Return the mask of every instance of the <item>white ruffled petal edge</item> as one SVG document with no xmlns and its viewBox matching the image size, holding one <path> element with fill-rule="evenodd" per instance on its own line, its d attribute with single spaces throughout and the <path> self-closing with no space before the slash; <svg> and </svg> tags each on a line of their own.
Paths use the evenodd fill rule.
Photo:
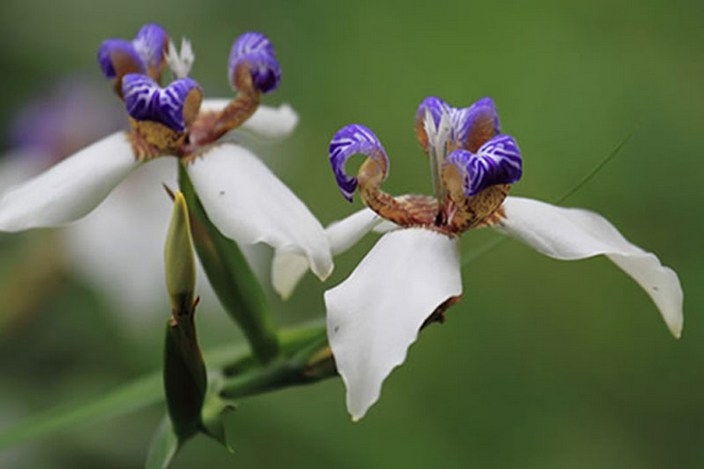
<svg viewBox="0 0 704 469">
<path fill-rule="evenodd" d="M 245 121 L 239 129 L 250 133 L 257 138 L 264 140 L 281 140 L 289 137 L 295 129 L 299 120 L 299 116 L 289 104 L 284 103 L 277 107 L 260 105 L 255 112 L 249 119 Z M 205 99 L 201 106 L 201 112 L 220 112 L 232 101 L 227 99 Z"/>
<path fill-rule="evenodd" d="M 379 398 L 383 381 L 393 369 L 405 360 L 408 347 L 416 340 L 420 327 L 433 312 L 448 299 L 461 295 L 462 291 L 457 241 L 441 234 L 420 228 L 412 228 L 393 231 L 384 235 L 345 281 L 325 293 L 328 338 L 338 369 L 347 389 L 347 407 L 354 420 L 359 420 Z"/>
<path fill-rule="evenodd" d="M 231 144 L 223 144 L 216 146 L 187 166 L 187 171 L 209 217 L 224 235 L 242 244 L 264 243 L 276 248 L 275 256 L 281 256 L 285 253 L 295 253 L 305 256 L 313 272 L 321 279 L 327 278 L 333 269 L 332 256 L 328 242 L 320 223 L 304 204 L 254 155 L 243 147 Z"/>
<path fill-rule="evenodd" d="M 37 176 L 6 191 L 0 198 L 0 231 L 14 232 L 32 228 L 57 226 L 81 218 L 93 209 L 134 169 L 140 164 L 136 159 L 126 133 L 121 132 L 110 135 L 69 157 Z"/>
<path fill-rule="evenodd" d="M 563 208 L 535 200 L 509 196 L 504 203 L 505 217 L 496 227 L 500 231 L 522 241 L 545 255 L 562 260 L 577 260 L 603 254 L 634 279 L 651 298 L 659 310 L 670 331 L 676 338 L 680 337 L 683 325 L 683 292 L 677 274 L 671 269 L 662 265 L 656 256 L 632 244 L 621 235 L 616 228 L 600 215 L 583 209 Z"/>
</svg>

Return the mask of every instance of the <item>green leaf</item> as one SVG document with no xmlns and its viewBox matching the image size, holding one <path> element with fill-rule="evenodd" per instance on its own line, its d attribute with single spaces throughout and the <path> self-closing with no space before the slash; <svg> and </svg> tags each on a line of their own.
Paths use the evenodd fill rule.
<svg viewBox="0 0 704 469">
<path fill-rule="evenodd" d="M 279 347 L 274 322 L 262 288 L 236 243 L 220 233 L 210 220 L 196 194 L 183 166 L 179 164 L 179 183 L 189 208 L 191 219 L 191 227 L 196 250 L 212 287 L 224 308 L 241 328 L 250 344 L 254 354 L 261 362 L 268 362 L 278 355 Z"/>
<path fill-rule="evenodd" d="M 178 437 L 174 431 L 171 422 L 168 417 L 165 417 L 159 426 L 151 442 L 145 466 L 146 469 L 163 469 L 167 467 L 180 448 L 181 445 Z"/>
<path fill-rule="evenodd" d="M 225 447 L 230 453 L 234 453 L 234 448 L 229 438 L 227 427 L 225 420 L 236 411 L 236 406 L 232 401 L 223 399 L 215 392 L 208 392 L 201 416 L 203 427 L 203 433 L 207 435 Z"/>
</svg>

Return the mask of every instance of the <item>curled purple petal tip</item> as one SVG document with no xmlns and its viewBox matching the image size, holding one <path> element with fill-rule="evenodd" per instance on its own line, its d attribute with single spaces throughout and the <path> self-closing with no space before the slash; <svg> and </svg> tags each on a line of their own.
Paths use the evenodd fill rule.
<svg viewBox="0 0 704 469">
<path fill-rule="evenodd" d="M 420 104 L 416 112 L 415 118 L 417 125 L 425 119 L 426 112 L 430 112 L 436 127 L 439 125 L 443 112 L 448 112 L 452 108 L 444 101 L 437 97 L 427 97 Z"/>
<path fill-rule="evenodd" d="M 359 124 L 352 124 L 341 128 L 332 139 L 329 146 L 329 159 L 339 188 L 346 199 L 351 201 L 357 186 L 357 178 L 350 176 L 346 173 L 345 166 L 347 160 L 356 154 L 362 154 L 378 161 L 384 169 L 388 168 L 388 159 L 385 150 L 376 135 L 368 128 Z"/>
<path fill-rule="evenodd" d="M 455 150 L 448 157 L 445 163 L 454 165 L 464 177 L 464 188 L 466 196 L 473 196 L 490 186 L 498 184 L 511 184 L 517 182 L 522 177 L 522 161 L 519 149 L 515 140 L 510 135 L 499 135 L 484 144 L 476 154 L 464 149 Z"/>
<path fill-rule="evenodd" d="M 159 25 L 152 23 L 148 23 L 141 27 L 132 43 L 135 49 L 140 56 L 144 65 L 147 70 L 159 71 L 164 61 L 165 51 L 168 48 L 169 38 L 166 30 Z"/>
<path fill-rule="evenodd" d="M 351 202 L 353 193 L 357 188 L 357 178 L 348 175 L 345 169 L 345 165 L 350 158 L 358 153 L 378 161 L 385 172 L 390 164 L 380 140 L 369 128 L 359 124 L 352 124 L 339 129 L 331 141 L 329 149 L 330 157 L 330 164 L 339 188 L 345 198 Z"/>
<path fill-rule="evenodd" d="M 142 73 L 146 71 L 141 58 L 134 48 L 132 42 L 120 39 L 109 39 L 104 41 L 99 47 L 97 57 L 100 68 L 106 78 L 110 79 L 114 79 L 120 74 L 126 73 L 125 70 L 130 73 Z"/>
<path fill-rule="evenodd" d="M 146 24 L 139 31 L 132 41 L 121 39 L 106 39 L 99 48 L 97 56 L 100 68 L 107 79 L 119 78 L 128 73 L 142 73 L 147 74 L 154 79 L 158 79 L 164 62 L 164 53 L 168 46 L 168 34 L 161 26 L 154 24 Z"/>
<path fill-rule="evenodd" d="M 175 131 L 184 132 L 187 124 L 184 118 L 184 106 L 188 97 L 191 92 L 200 92 L 200 88 L 197 82 L 189 78 L 182 78 L 175 81 L 165 88 L 161 89 L 155 81 L 145 75 L 135 74 L 127 74 L 123 79 L 122 88 L 127 110 L 130 116 L 136 120 L 144 120 L 160 122 Z"/>
<path fill-rule="evenodd" d="M 229 75 L 230 83 L 236 87 L 235 82 L 235 70 L 241 64 L 246 64 L 252 77 L 253 83 L 260 92 L 265 93 L 272 91 L 278 87 L 281 75 L 280 65 L 276 59 L 273 46 L 267 37 L 260 33 L 254 32 L 248 32 L 238 37 L 232 47 L 229 58 Z"/>
<path fill-rule="evenodd" d="M 476 152 L 480 146 L 499 133 L 499 122 L 498 115 L 493 100 L 488 96 L 477 101 L 467 108 L 453 109 L 451 117 L 454 139 L 462 144 L 462 147 L 472 152 Z"/>
</svg>

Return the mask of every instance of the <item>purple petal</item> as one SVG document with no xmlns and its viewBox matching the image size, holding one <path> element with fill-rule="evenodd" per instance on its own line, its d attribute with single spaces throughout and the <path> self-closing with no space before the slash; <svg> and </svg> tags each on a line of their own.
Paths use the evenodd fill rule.
<svg viewBox="0 0 704 469">
<path fill-rule="evenodd" d="M 144 75 L 134 74 L 127 74 L 123 79 L 122 88 L 127 110 L 130 116 L 137 120 L 155 121 L 161 123 L 178 132 L 184 132 L 186 125 L 184 118 L 184 105 L 189 94 L 194 91 L 200 92 L 200 88 L 196 81 L 189 78 L 178 79 L 162 90 L 155 81 Z"/>
<path fill-rule="evenodd" d="M 276 59 L 273 47 L 271 43 L 267 37 L 260 33 L 253 32 L 249 32 L 239 36 L 232 46 L 229 59 L 229 78 L 231 83 L 236 86 L 234 82 L 236 68 L 241 64 L 246 64 L 251 74 L 254 84 L 263 94 L 274 90 L 278 86 L 281 75 L 280 65 Z"/>
<path fill-rule="evenodd" d="M 441 117 L 444 113 L 447 114 L 451 108 L 441 99 L 436 97 L 426 97 L 421 103 L 416 111 L 415 120 L 415 130 L 416 136 L 423 150 L 428 154 L 429 149 L 428 149 L 430 137 L 426 128 L 426 113 L 429 112 L 433 120 L 434 128 L 437 129 L 440 123 Z"/>
<path fill-rule="evenodd" d="M 348 159 L 357 154 L 362 154 L 377 161 L 383 169 L 385 177 L 388 167 L 388 158 L 382 144 L 374 133 L 368 128 L 359 124 L 353 124 L 341 128 L 334 136 L 329 146 L 329 159 L 339 188 L 346 199 L 351 201 L 357 186 L 357 178 L 349 176 L 345 170 L 345 165 Z"/>
<path fill-rule="evenodd" d="M 443 112 L 449 112 L 450 106 L 440 98 L 436 97 L 427 97 L 420 104 L 416 112 L 415 118 L 416 126 L 420 125 L 422 126 L 427 111 L 429 111 L 433 118 L 436 127 L 438 126 Z"/>
<path fill-rule="evenodd" d="M 154 102 L 158 100 L 158 96 L 159 88 L 158 84 L 148 77 L 140 74 L 128 74 L 123 78 L 122 88 L 125 99 L 126 108 L 130 116 L 137 120 L 154 120 L 152 113 L 155 106 Z"/>
<path fill-rule="evenodd" d="M 168 45 L 168 33 L 159 25 L 150 23 L 143 26 L 132 41 L 121 39 L 108 39 L 101 44 L 98 51 L 98 61 L 103 74 L 109 79 L 117 78 L 129 73 L 147 73 L 153 78 L 158 79 L 164 59 L 164 52 Z"/>
<path fill-rule="evenodd" d="M 499 122 L 493 99 L 486 97 L 477 101 L 467 108 L 452 109 L 451 117 L 454 140 L 460 142 L 463 148 L 472 152 L 477 152 L 479 147 L 495 136 L 499 134 Z"/>
<path fill-rule="evenodd" d="M 164 28 L 156 24 L 148 23 L 143 26 L 138 32 L 132 42 L 134 48 L 139 55 L 145 68 L 157 72 L 160 70 L 164 60 L 164 52 L 168 45 L 169 40 L 168 35 Z"/>
<path fill-rule="evenodd" d="M 101 69 L 106 78 L 113 79 L 125 73 L 144 73 L 146 70 L 140 56 L 135 49 L 132 42 L 120 39 L 108 39 L 103 42 L 98 49 L 97 58 Z"/>
<path fill-rule="evenodd" d="M 475 195 L 487 187 L 498 184 L 511 184 L 517 182 L 522 176 L 522 161 L 519 149 L 514 139 L 508 135 L 499 135 L 483 145 L 476 154 L 463 149 L 453 151 L 447 158 L 446 163 L 455 165 L 464 177 L 464 189 L 467 196 Z"/>
</svg>

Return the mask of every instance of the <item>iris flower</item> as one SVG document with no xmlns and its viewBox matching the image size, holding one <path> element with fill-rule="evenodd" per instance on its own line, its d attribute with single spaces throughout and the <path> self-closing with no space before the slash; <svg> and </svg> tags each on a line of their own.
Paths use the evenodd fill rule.
<svg viewBox="0 0 704 469">
<path fill-rule="evenodd" d="M 393 369 L 404 361 L 409 347 L 425 324 L 443 318 L 444 310 L 461 300 L 462 287 L 459 245 L 460 236 L 468 230 L 487 226 L 520 240 L 545 255 L 562 260 L 574 260 L 604 255 L 635 280 L 653 300 L 672 334 L 679 338 L 683 322 L 682 307 L 683 293 L 676 273 L 661 264 L 657 257 L 630 243 L 603 217 L 587 210 L 559 207 L 527 198 L 507 196 L 511 185 L 522 176 L 522 159 L 517 143 L 511 136 L 500 133 L 498 116 L 492 99 L 484 98 L 466 108 L 453 108 L 438 98 L 430 97 L 422 102 L 416 114 L 415 129 L 418 139 L 430 162 L 435 196 L 409 195 L 394 197 L 380 189 L 387 175 L 389 162 L 381 142 L 371 130 L 359 124 L 345 126 L 337 132 L 330 144 L 330 162 L 341 192 L 349 201 L 357 190 L 368 208 L 330 226 L 327 231 L 334 252 L 343 251 L 372 229 L 387 231 L 346 280 L 324 293 L 329 342 L 347 391 L 347 407 L 354 420 L 360 419 L 379 398 L 383 381 Z M 366 156 L 355 177 L 347 175 L 345 163 L 357 153 Z"/>
<path fill-rule="evenodd" d="M 275 90 L 282 74 L 271 43 L 263 34 L 253 32 L 245 33 L 235 40 L 229 56 L 229 81 L 238 94 L 231 100 L 204 100 L 200 85 L 188 75 L 194 58 L 189 42 L 184 40 L 179 53 L 161 26 L 148 24 L 140 29 L 134 40 L 110 39 L 103 42 L 98 51 L 98 63 L 127 109 L 130 130 L 110 135 L 65 159 L 45 172 L 4 192 L 0 198 L 0 231 L 13 232 L 39 227 L 58 226 L 79 219 L 93 210 L 124 179 L 134 170 L 159 158 L 170 156 L 184 167 L 208 215 L 223 234 L 243 245 L 268 244 L 278 252 L 294 252 L 304 257 L 316 275 L 324 279 L 332 269 L 332 261 L 328 243 L 322 227 L 304 204 L 249 150 L 235 141 L 231 131 L 239 128 L 265 140 L 287 137 L 293 130 L 299 118 L 287 104 L 276 108 L 260 106 L 261 95 Z M 177 78 L 166 87 L 158 85 L 166 64 Z"/>
</svg>

